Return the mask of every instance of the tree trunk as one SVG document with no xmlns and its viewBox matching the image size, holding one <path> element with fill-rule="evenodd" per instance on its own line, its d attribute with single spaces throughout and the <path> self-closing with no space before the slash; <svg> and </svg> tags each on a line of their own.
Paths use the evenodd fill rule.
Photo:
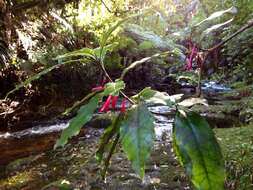
<svg viewBox="0 0 253 190">
<path fill-rule="evenodd" d="M 8 42 L 7 29 L 6 22 L 7 24 L 8 12 L 8 6 L 4 0 L 0 0 L 0 69 L 6 66 L 6 65 L 10 58 L 9 59 L 8 48 Z"/>
</svg>

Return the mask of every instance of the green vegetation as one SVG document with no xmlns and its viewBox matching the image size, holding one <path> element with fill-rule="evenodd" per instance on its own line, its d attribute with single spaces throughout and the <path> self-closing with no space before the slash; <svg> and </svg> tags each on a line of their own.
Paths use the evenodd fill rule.
<svg viewBox="0 0 253 190">
<path fill-rule="evenodd" d="M 227 179 L 227 185 L 229 189 L 236 189 L 240 190 L 247 189 L 252 189 L 252 175 L 253 167 L 252 169 L 253 149 L 253 137 L 252 132 L 253 128 L 251 124 L 247 126 L 235 128 L 225 129 L 216 129 L 217 137 L 220 144 L 222 148 L 224 157 L 226 161 Z"/>
</svg>

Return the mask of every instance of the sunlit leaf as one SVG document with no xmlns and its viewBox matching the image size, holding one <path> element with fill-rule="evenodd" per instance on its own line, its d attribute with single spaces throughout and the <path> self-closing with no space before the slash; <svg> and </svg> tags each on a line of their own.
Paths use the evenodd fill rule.
<svg viewBox="0 0 253 190">
<path fill-rule="evenodd" d="M 72 57 L 80 56 L 87 57 L 93 59 L 95 59 L 95 54 L 93 49 L 89 48 L 83 48 L 81 49 L 67 53 L 56 57 L 55 59 L 57 60 L 64 59 Z"/>
<path fill-rule="evenodd" d="M 122 80 L 118 80 L 118 78 L 115 82 L 111 82 L 106 84 L 105 87 L 104 92 L 104 96 L 110 95 L 114 96 L 118 96 L 120 91 L 121 90 L 125 88 L 125 84 Z"/>
<path fill-rule="evenodd" d="M 97 58 L 99 58 L 101 59 L 99 60 L 103 62 L 107 53 L 110 52 L 112 52 L 114 49 L 118 44 L 119 43 L 115 42 L 113 43 L 105 46 L 104 45 L 103 50 L 102 47 L 97 47 L 99 48 L 94 49 L 94 53 Z M 102 49 L 102 51 L 100 50 Z"/>
<path fill-rule="evenodd" d="M 176 152 L 182 165 L 185 167 L 187 175 L 190 176 L 192 183 L 197 190 L 223 190 L 224 188 L 225 173 L 223 160 L 221 150 L 217 142 L 213 132 L 206 121 L 199 115 L 197 113 L 191 112 L 183 114 L 179 112 L 177 112 L 175 120 L 175 124 L 173 130 L 173 134 L 174 138 L 173 141 Z"/>
<path fill-rule="evenodd" d="M 178 103 L 178 105 L 186 107 L 190 107 L 196 104 L 201 104 L 207 106 L 208 106 L 207 100 L 202 98 L 188 98 L 190 99 L 186 99 Z"/>
<path fill-rule="evenodd" d="M 139 100 L 145 100 L 147 104 L 148 103 L 153 104 L 158 104 L 171 106 L 175 104 L 176 102 L 182 98 L 183 94 L 179 94 L 173 95 L 171 96 L 164 92 L 160 92 L 152 89 L 149 87 L 147 87 L 137 94 L 138 95 L 132 96 L 133 99 L 138 101 Z"/>
<path fill-rule="evenodd" d="M 230 23 L 235 19 L 233 18 L 231 19 L 228 20 L 228 21 L 218 24 L 212 26 L 208 28 L 204 31 L 203 32 L 204 35 L 210 34 L 210 33 L 219 29 L 222 27 L 223 27 L 229 24 Z"/>
<path fill-rule="evenodd" d="M 105 46 L 106 43 L 108 39 L 115 30 L 121 25 L 129 19 L 128 17 L 119 21 L 114 25 L 108 29 L 109 30 L 105 32 L 102 36 L 100 41 L 100 45 L 101 47 Z"/>
<path fill-rule="evenodd" d="M 120 132 L 122 147 L 128 158 L 131 162 L 133 168 L 136 173 L 142 178 L 144 177 L 145 169 L 145 162 L 148 158 L 150 154 L 151 148 L 153 144 L 154 138 L 154 120 L 153 116 L 149 111 L 145 105 L 141 104 L 142 105 L 136 105 L 130 108 L 126 115 L 126 119 L 122 123 L 120 128 Z"/>
<path fill-rule="evenodd" d="M 69 126 L 65 129 L 63 131 L 60 137 L 60 139 L 58 139 L 55 145 L 55 149 L 56 148 L 60 146 L 64 146 L 67 143 L 68 139 L 74 136 L 78 135 L 81 129 L 91 118 L 103 96 L 103 93 L 100 93 L 91 98 L 91 99 L 88 103 L 80 108 L 76 117 L 73 118 L 70 122 Z"/>
<path fill-rule="evenodd" d="M 212 13 L 210 16 L 199 23 L 195 25 L 195 27 L 198 26 L 207 21 L 210 21 L 218 18 L 222 16 L 227 13 L 234 14 L 238 13 L 237 12 L 237 8 L 236 7 L 232 7 L 226 10 L 220 11 L 219 11 Z"/>
<path fill-rule="evenodd" d="M 147 10 L 142 13 L 134 14 L 119 21 L 114 25 L 108 29 L 108 31 L 104 33 L 101 37 L 100 42 L 100 48 L 101 46 L 100 52 L 100 56 L 98 57 L 102 58 L 104 53 L 104 48 L 109 38 L 114 31 L 121 25 L 127 21 L 132 18 L 134 18 L 138 16 L 143 15 L 149 11 L 151 11 L 147 9 Z"/>
</svg>

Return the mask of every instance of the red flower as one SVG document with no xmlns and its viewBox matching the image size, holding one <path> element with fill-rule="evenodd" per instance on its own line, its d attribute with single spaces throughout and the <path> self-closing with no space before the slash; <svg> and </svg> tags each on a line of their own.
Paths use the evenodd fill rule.
<svg viewBox="0 0 253 190">
<path fill-rule="evenodd" d="M 103 80 L 100 86 L 99 86 L 92 88 L 92 92 L 96 92 L 104 90 L 104 86 L 107 82 L 107 79 L 105 78 L 103 78 Z"/>
<path fill-rule="evenodd" d="M 189 58 L 186 59 L 186 63 L 187 62 L 185 66 L 185 69 L 189 71 L 190 70 L 192 70 L 192 63 L 194 58 L 197 54 L 197 49 L 195 45 L 193 45 L 193 49 L 192 47 Z"/>
<path fill-rule="evenodd" d="M 92 92 L 95 92 L 104 90 L 104 87 L 102 86 L 98 86 L 93 88 L 92 87 Z"/>
<path fill-rule="evenodd" d="M 115 109 L 116 106 L 117 96 L 115 96 L 109 95 L 102 107 L 101 107 L 99 111 L 102 112 L 107 112 L 109 109 L 110 103 L 112 100 L 112 109 Z M 124 113 L 125 111 L 125 107 L 126 101 L 125 97 L 122 101 L 121 108 L 121 112 Z"/>
<path fill-rule="evenodd" d="M 112 109 L 115 109 L 117 100 L 117 96 L 113 96 L 112 99 L 112 103 L 111 106 L 112 104 Z"/>
<path fill-rule="evenodd" d="M 100 109 L 99 112 L 105 112 L 109 111 L 110 103 L 111 101 L 111 105 L 112 109 L 115 109 L 116 108 L 117 96 L 115 96 L 109 95 L 104 103 Z M 106 83 L 106 79 L 104 78 L 102 82 L 101 86 L 99 86 L 92 88 L 92 91 L 95 92 L 104 90 L 104 84 Z M 121 112 L 125 112 L 125 100 L 126 102 L 125 97 L 122 101 L 121 110 Z"/>
<path fill-rule="evenodd" d="M 125 104 L 126 100 L 125 97 L 122 101 L 121 108 L 121 112 L 124 113 L 125 111 Z"/>
<path fill-rule="evenodd" d="M 107 112 L 109 109 L 110 102 L 112 98 L 112 95 L 109 95 L 107 99 L 99 111 L 102 112 Z"/>
</svg>

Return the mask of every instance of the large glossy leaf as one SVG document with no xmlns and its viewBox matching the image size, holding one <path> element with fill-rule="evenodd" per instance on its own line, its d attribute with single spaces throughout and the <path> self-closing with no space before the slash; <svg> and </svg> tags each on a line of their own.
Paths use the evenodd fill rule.
<svg viewBox="0 0 253 190">
<path fill-rule="evenodd" d="M 64 146 L 67 143 L 68 139 L 79 134 L 80 131 L 84 124 L 86 124 L 91 118 L 103 96 L 103 93 L 99 93 L 92 98 L 91 99 L 88 103 L 80 108 L 76 117 L 75 117 L 71 120 L 69 125 L 62 133 L 60 137 L 60 139 L 58 139 L 55 145 L 55 149 L 56 148 L 60 146 Z"/>
<path fill-rule="evenodd" d="M 196 113 L 192 112 L 186 113 L 177 112 L 175 120 L 175 124 L 173 130 L 173 141 L 175 150 L 179 158 L 181 163 L 186 169 L 186 173 L 190 176 L 192 183 L 197 190 L 223 190 L 224 188 L 225 173 L 223 160 L 221 150 L 217 142 L 213 132 L 206 121 L 201 116 Z"/>
<path fill-rule="evenodd" d="M 169 106 L 175 105 L 176 102 L 182 98 L 183 94 L 179 94 L 173 95 L 171 96 L 164 92 L 160 92 L 152 89 L 149 87 L 147 87 L 137 94 L 138 95 L 132 96 L 133 99 L 137 101 L 141 100 L 145 100 L 147 103 L 154 104 L 168 105 Z"/>
<path fill-rule="evenodd" d="M 126 117 L 122 124 L 120 128 L 120 135 L 123 149 L 131 163 L 133 168 L 138 175 L 142 178 L 144 177 L 145 169 L 145 162 L 148 158 L 153 144 L 154 136 L 154 118 L 145 105 L 141 104 L 140 105 L 136 105 L 131 108 L 127 113 L 125 117 Z"/>
<path fill-rule="evenodd" d="M 93 59 L 95 59 L 95 53 L 93 49 L 89 48 L 82 48 L 82 49 L 70 52 L 56 57 L 55 59 L 59 60 L 68 58 L 73 57 L 80 56 L 87 57 Z"/>
</svg>

